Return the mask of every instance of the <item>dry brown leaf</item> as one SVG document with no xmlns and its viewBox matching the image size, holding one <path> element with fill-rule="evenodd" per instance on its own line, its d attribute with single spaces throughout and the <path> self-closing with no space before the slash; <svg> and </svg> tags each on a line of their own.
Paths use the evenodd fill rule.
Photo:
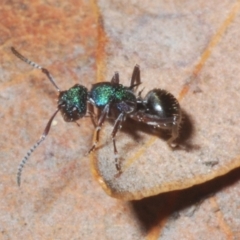
<svg viewBox="0 0 240 240">
<path fill-rule="evenodd" d="M 168 3 L 161 1 L 120 2 L 100 1 L 100 10 L 95 2 L 70 1 L 62 3 L 58 1 L 40 1 L 4 1 L 0 8 L 1 23 L 0 28 L 0 71 L 1 75 L 0 80 L 0 146 L 1 152 L 0 173 L 0 239 L 127 239 L 131 240 L 148 239 L 200 239 L 204 236 L 209 239 L 239 239 L 239 206 L 240 192 L 239 169 L 207 183 L 189 189 L 162 194 L 137 201 L 127 202 L 108 197 L 91 175 L 88 157 L 84 156 L 91 144 L 93 129 L 90 119 L 81 119 L 79 128 L 74 124 L 66 123 L 58 116 L 46 140 L 33 154 L 23 173 L 23 180 L 21 188 L 17 188 L 16 175 L 18 164 L 30 146 L 35 142 L 42 132 L 49 118 L 55 109 L 57 93 L 42 73 L 33 69 L 12 55 L 9 47 L 14 46 L 23 54 L 49 69 L 61 89 L 66 89 L 78 82 L 89 88 L 96 80 L 109 80 L 115 70 L 120 71 L 122 82 L 128 85 L 133 65 L 139 62 L 142 70 L 145 92 L 155 86 L 147 83 L 157 76 L 153 83 L 159 87 L 159 76 L 161 80 L 161 86 L 178 96 L 186 80 L 195 71 L 198 76 L 197 83 L 204 91 L 194 95 L 189 91 L 181 101 L 190 123 L 194 130 L 190 136 L 183 136 L 183 143 L 189 142 L 193 145 L 199 145 L 195 138 L 199 126 L 189 108 L 195 103 L 188 103 L 188 98 L 192 95 L 196 104 L 208 92 L 214 92 L 208 85 L 209 76 L 219 77 L 223 78 L 232 74 L 231 80 L 237 79 L 239 19 L 235 17 L 239 10 L 239 4 L 231 1 L 197 1 L 172 1 Z M 145 20 L 151 21 L 158 11 L 161 24 L 157 27 L 164 27 L 163 35 L 168 29 L 165 20 L 173 21 L 179 18 L 184 22 L 176 28 L 189 28 L 189 33 L 193 38 L 187 38 L 183 35 L 175 36 L 174 22 L 172 26 L 174 37 L 165 38 L 164 45 L 159 46 L 159 52 L 136 51 L 130 40 L 140 36 L 133 31 L 123 31 L 120 39 L 116 21 L 120 26 L 126 16 L 120 9 L 131 15 L 144 30 Z M 153 136 L 149 128 L 139 129 L 139 138 L 135 139 L 128 128 L 136 125 L 132 122 L 118 135 L 119 141 L 125 138 L 127 148 L 132 147 L 128 153 L 137 154 L 140 144 L 135 144 L 138 139 L 145 148 Z M 227 27 L 210 52 L 202 67 L 195 68 L 207 47 L 224 21 L 228 22 Z M 157 149 L 164 148 L 168 151 L 165 141 L 157 138 L 155 142 Z M 180 45 L 177 49 L 167 47 L 176 36 Z M 106 32 L 98 23 L 101 11 Z M 141 43 L 150 44 L 145 38 L 139 38 L 135 45 Z M 194 37 L 204 39 L 204 44 L 200 41 L 201 52 Z M 214 125 L 211 131 L 224 132 L 218 126 Z M 112 153 L 111 141 L 104 149 Z M 107 51 L 109 58 L 105 58 L 105 47 L 108 40 Z M 109 132 L 102 136 L 110 141 Z M 146 152 L 150 155 L 152 151 L 152 144 Z M 110 165 L 114 165 L 112 158 L 108 155 Z M 112 9 L 119 9 L 119 13 L 113 14 Z M 154 36 L 154 32 L 150 32 L 148 39 Z M 160 62 L 154 65 L 155 57 Z M 95 59 L 98 67 L 95 74 Z M 124 164 L 130 160 L 124 157 Z M 117 34 L 113 42 L 112 34 Z M 170 58 L 169 51 L 175 54 Z M 189 27 L 192 20 L 194 27 Z M 222 59 L 229 58 L 227 63 Z M 207 134 L 210 129 L 204 129 Z M 232 44 L 226 45 L 227 40 Z M 172 79 L 176 80 L 172 86 Z M 126 27 L 131 26 L 129 21 Z M 219 59 L 220 50 L 222 54 Z"/>
<path fill-rule="evenodd" d="M 141 66 L 143 94 L 154 88 L 163 88 L 179 96 L 185 119 L 181 130 L 180 145 L 183 149 L 172 151 L 160 137 L 159 133 L 152 134 L 144 125 L 132 122 L 117 136 L 117 146 L 123 166 L 123 172 L 120 177 L 116 177 L 117 172 L 115 167 L 113 149 L 110 136 L 112 125 L 107 124 L 102 131 L 102 145 L 98 150 L 96 159 L 93 159 L 93 171 L 107 193 L 111 196 L 126 200 L 132 200 L 154 195 L 165 192 L 182 189 L 205 182 L 230 171 L 240 166 L 240 134 L 238 125 L 240 108 L 238 103 L 240 86 L 239 77 L 239 64 L 235 56 L 230 55 L 231 49 L 240 49 L 239 42 L 229 43 L 233 36 L 237 38 L 235 30 L 229 26 L 239 7 L 237 3 L 229 17 L 225 19 L 223 14 L 221 25 L 215 24 L 217 30 L 209 36 L 208 13 L 203 9 L 199 17 L 188 13 L 186 8 L 171 9 L 171 14 L 167 15 L 169 4 L 161 10 L 161 3 L 149 5 L 147 9 L 144 8 L 144 1 L 136 7 L 133 3 L 127 10 L 122 4 L 105 1 L 101 1 L 102 12 L 106 23 L 105 28 L 110 39 L 107 78 L 110 79 L 114 70 L 119 70 L 122 84 L 130 85 L 131 70 L 136 62 Z M 200 21 L 201 17 L 205 17 L 205 24 Z M 114 15 L 115 21 L 108 20 Z M 197 7 L 191 11 L 198 11 Z"/>
</svg>

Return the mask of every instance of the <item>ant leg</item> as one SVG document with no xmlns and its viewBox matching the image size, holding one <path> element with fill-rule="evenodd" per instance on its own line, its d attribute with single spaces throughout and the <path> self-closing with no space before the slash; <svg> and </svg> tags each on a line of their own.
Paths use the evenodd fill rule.
<svg viewBox="0 0 240 240">
<path fill-rule="evenodd" d="M 114 75 L 111 80 L 111 83 L 115 84 L 119 84 L 119 73 L 117 72 L 115 72 Z"/>
<path fill-rule="evenodd" d="M 130 118 L 140 122 L 146 123 L 146 124 L 161 128 L 162 127 L 164 128 L 166 124 L 177 124 L 178 121 L 180 121 L 176 119 L 176 116 L 172 117 L 162 118 L 157 118 L 149 114 L 149 115 L 142 112 L 137 112 L 130 115 Z"/>
<path fill-rule="evenodd" d="M 173 125 L 172 129 L 172 133 L 171 133 L 172 135 L 170 139 L 169 138 L 167 142 L 168 144 L 171 148 L 173 148 L 177 146 L 177 144 L 172 142 L 178 137 L 179 133 L 179 126 L 177 125 Z"/>
<path fill-rule="evenodd" d="M 28 151 L 27 153 L 22 160 L 19 165 L 17 175 L 17 181 L 19 187 L 21 184 L 21 175 L 24 167 L 28 160 L 31 155 L 40 144 L 44 141 L 50 130 L 51 126 L 51 124 L 54 118 L 60 109 L 57 109 L 52 116 L 48 122 L 41 137 L 40 138 Z"/>
<path fill-rule="evenodd" d="M 114 124 L 114 126 L 111 134 L 113 143 L 114 151 L 115 164 L 116 168 L 120 175 L 120 173 L 122 173 L 121 169 L 121 165 L 118 157 L 118 153 L 116 145 L 115 137 L 119 129 L 120 129 L 125 118 L 125 114 L 123 113 L 121 113 L 116 120 Z"/>
<path fill-rule="evenodd" d="M 50 81 L 54 86 L 57 90 L 58 91 L 60 92 L 60 90 L 58 86 L 56 84 L 53 77 L 52 76 L 49 71 L 38 64 L 28 59 L 19 53 L 15 48 L 11 47 L 11 49 L 14 55 L 16 56 L 23 61 L 32 66 L 35 68 L 39 69 L 47 76 Z"/>
<path fill-rule="evenodd" d="M 136 113 L 138 114 L 134 114 L 130 115 L 130 118 L 137 121 L 145 123 L 152 126 L 161 128 L 166 129 L 170 129 L 171 131 L 171 137 L 167 142 L 170 147 L 173 148 L 177 146 L 177 144 L 174 144 L 173 141 L 178 137 L 179 133 L 179 125 L 181 121 L 181 117 L 177 116 L 170 117 L 166 118 L 162 118 L 156 119 L 158 118 L 154 118 L 150 115 L 147 115 L 143 113 Z M 169 125 L 170 123 L 170 127 Z"/>
<path fill-rule="evenodd" d="M 177 145 L 177 144 L 172 142 L 175 140 L 176 140 L 179 134 L 179 126 L 181 118 L 174 116 L 175 118 L 173 122 L 172 130 L 171 134 L 171 138 L 167 140 L 168 145 L 172 148 L 176 147 Z"/>
<path fill-rule="evenodd" d="M 80 127 L 80 125 L 76 120 L 75 122 L 78 127 Z"/>
<path fill-rule="evenodd" d="M 142 97 L 142 95 L 141 97 L 143 90 L 144 92 L 144 88 L 138 92 L 138 96 L 137 101 L 138 103 L 142 103 L 143 102 Z"/>
<path fill-rule="evenodd" d="M 102 112 L 99 118 L 97 126 L 95 130 L 95 141 L 93 145 L 89 151 L 87 152 L 90 153 L 96 148 L 96 147 L 98 143 L 99 139 L 99 134 L 102 126 L 109 112 L 110 106 L 111 105 L 107 104 L 102 111 Z"/>
<path fill-rule="evenodd" d="M 87 102 L 88 106 L 87 109 L 88 107 L 88 114 L 90 115 L 92 123 L 93 123 L 94 127 L 98 126 L 97 125 L 95 119 L 96 121 L 96 116 L 94 112 L 94 108 L 92 104 L 88 103 Z"/>
<path fill-rule="evenodd" d="M 132 76 L 131 78 L 130 89 L 132 89 L 137 86 L 141 84 L 140 72 L 140 68 L 139 65 L 136 64 L 133 70 Z"/>
</svg>

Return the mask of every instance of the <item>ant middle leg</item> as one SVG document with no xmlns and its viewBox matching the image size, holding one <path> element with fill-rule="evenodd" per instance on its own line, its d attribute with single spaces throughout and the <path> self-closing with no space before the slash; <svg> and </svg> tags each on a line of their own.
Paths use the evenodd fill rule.
<svg viewBox="0 0 240 240">
<path fill-rule="evenodd" d="M 117 72 L 115 72 L 114 75 L 111 80 L 111 83 L 115 84 L 119 84 L 119 73 Z"/>
</svg>

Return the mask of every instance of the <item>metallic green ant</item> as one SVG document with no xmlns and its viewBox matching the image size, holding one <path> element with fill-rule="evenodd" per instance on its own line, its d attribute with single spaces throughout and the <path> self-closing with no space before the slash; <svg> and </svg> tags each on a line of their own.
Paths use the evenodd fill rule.
<svg viewBox="0 0 240 240">
<path fill-rule="evenodd" d="M 110 82 L 102 82 L 94 84 L 89 92 L 84 86 L 77 84 L 68 90 L 64 91 L 60 91 L 49 71 L 37 64 L 29 60 L 23 56 L 13 48 L 11 48 L 14 54 L 23 61 L 40 70 L 45 74 L 57 90 L 59 93 L 57 109 L 49 120 L 43 133 L 39 140 L 30 148 L 22 160 L 18 167 L 17 180 L 19 187 L 21 183 L 21 175 L 24 167 L 30 156 L 34 151 L 45 139 L 49 132 L 52 122 L 59 110 L 66 122 L 74 122 L 85 116 L 89 112 L 94 123 L 93 114 L 93 105 L 100 110 L 100 115 L 97 124 L 94 144 L 89 151 L 89 153 L 95 149 L 98 143 L 100 131 L 103 124 L 107 117 L 114 115 L 115 119 L 114 125 L 111 134 L 113 144 L 115 163 L 116 168 L 119 174 L 122 172 L 117 150 L 115 137 L 117 133 L 121 128 L 123 123 L 129 118 L 137 121 L 142 122 L 157 128 L 161 128 L 171 130 L 171 137 L 168 141 L 169 147 L 174 147 L 177 145 L 173 143 L 179 135 L 179 128 L 181 121 L 181 111 L 180 106 L 176 98 L 170 93 L 161 89 L 154 89 L 148 92 L 146 97 L 142 98 L 141 95 L 142 91 L 138 93 L 138 97 L 135 93 L 136 89 L 141 83 L 140 74 L 140 69 L 138 65 L 134 67 L 129 87 L 126 87 L 119 83 L 119 75 L 116 71 Z"/>
</svg>

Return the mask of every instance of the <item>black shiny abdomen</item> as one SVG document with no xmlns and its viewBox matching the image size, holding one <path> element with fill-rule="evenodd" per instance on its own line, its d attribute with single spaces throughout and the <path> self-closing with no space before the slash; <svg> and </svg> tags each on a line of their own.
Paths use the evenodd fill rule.
<svg viewBox="0 0 240 240">
<path fill-rule="evenodd" d="M 180 107 L 178 102 L 176 98 L 170 93 L 164 90 L 160 89 L 154 89 L 148 93 L 144 99 L 145 110 L 147 114 L 158 116 L 162 118 L 173 117 L 171 116 L 176 115 L 180 114 Z"/>
</svg>

